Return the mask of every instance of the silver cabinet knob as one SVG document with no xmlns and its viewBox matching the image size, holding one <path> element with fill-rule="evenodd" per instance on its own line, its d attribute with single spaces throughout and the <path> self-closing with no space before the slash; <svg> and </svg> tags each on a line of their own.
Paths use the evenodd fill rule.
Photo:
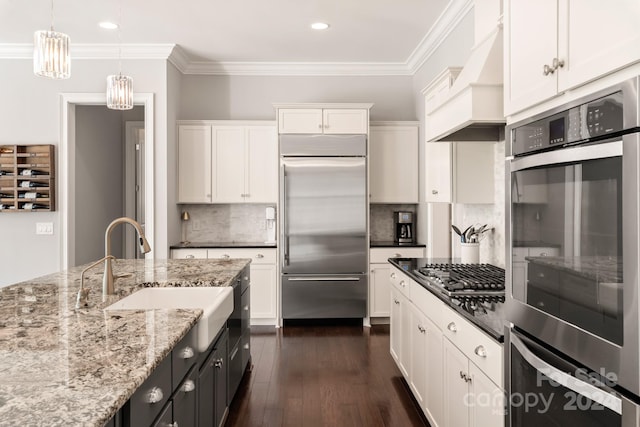
<svg viewBox="0 0 640 427">
<path fill-rule="evenodd" d="M 249 305 L 245 305 L 243 308 L 244 311 L 249 311 Z"/>
<path fill-rule="evenodd" d="M 402 257 L 402 254 L 398 253 L 396 253 L 394 254 L 396 258 Z"/>
<path fill-rule="evenodd" d="M 223 359 L 221 358 L 216 360 L 215 360 L 213 364 L 216 368 L 220 369 L 223 365 Z"/>
<path fill-rule="evenodd" d="M 393 271 L 390 275 L 391 278 L 394 279 L 396 278 L 396 275 Z"/>
<path fill-rule="evenodd" d="M 157 387 L 154 387 L 150 390 L 149 390 L 145 396 L 144 400 L 146 403 L 153 404 L 157 403 L 161 401 L 162 401 L 164 396 L 161 388 Z"/>
<path fill-rule="evenodd" d="M 547 255 L 547 253 L 545 252 L 541 253 L 540 254 L 541 257 L 546 257 Z"/>
<path fill-rule="evenodd" d="M 406 284 L 404 280 L 401 280 L 399 284 L 399 285 L 403 287 L 403 288 L 406 287 Z"/>
<path fill-rule="evenodd" d="M 438 194 L 438 190 L 435 190 L 435 189 L 431 191 L 432 195 L 436 195 Z"/>
<path fill-rule="evenodd" d="M 455 323 L 454 322 L 450 322 L 447 326 L 447 329 L 452 332 L 457 332 L 457 327 Z"/>
<path fill-rule="evenodd" d="M 394 303 L 397 305 L 400 303 L 397 299 L 394 299 Z"/>
<path fill-rule="evenodd" d="M 260 253 L 259 252 L 256 256 L 256 258 L 260 259 L 264 258 L 264 255 Z"/>
<path fill-rule="evenodd" d="M 426 329 L 420 325 L 417 326 L 417 327 L 420 332 L 420 333 L 424 334 L 426 331 Z"/>
<path fill-rule="evenodd" d="M 543 75 L 548 76 L 546 75 L 553 74 L 554 70 L 549 65 L 545 64 L 543 67 Z"/>
<path fill-rule="evenodd" d="M 250 347 L 249 343 L 245 343 L 243 347 L 245 350 L 248 350 Z"/>
<path fill-rule="evenodd" d="M 475 347 L 474 352 L 475 354 L 480 357 L 485 358 L 487 357 L 487 353 L 485 348 L 482 345 Z"/>
<path fill-rule="evenodd" d="M 223 254 L 222 257 L 222 258 L 227 259 L 231 258 L 229 257 L 231 256 L 227 254 Z"/>
<path fill-rule="evenodd" d="M 182 387 L 182 391 L 186 393 L 190 392 L 194 390 L 195 390 L 195 384 L 193 380 L 186 380 Z"/>
<path fill-rule="evenodd" d="M 187 254 L 185 258 L 188 259 L 194 259 L 195 257 L 194 255 L 190 254 L 188 256 Z"/>
<path fill-rule="evenodd" d="M 553 71 L 557 70 L 559 68 L 563 68 L 565 64 L 564 60 L 561 60 L 557 58 L 554 58 L 552 61 L 552 67 Z"/>
<path fill-rule="evenodd" d="M 180 351 L 179 356 L 180 358 L 184 359 L 188 359 L 192 358 L 195 354 L 194 349 L 189 346 L 186 347 Z"/>
<path fill-rule="evenodd" d="M 320 123 L 318 126 L 319 129 L 322 129 L 323 125 Z"/>
</svg>

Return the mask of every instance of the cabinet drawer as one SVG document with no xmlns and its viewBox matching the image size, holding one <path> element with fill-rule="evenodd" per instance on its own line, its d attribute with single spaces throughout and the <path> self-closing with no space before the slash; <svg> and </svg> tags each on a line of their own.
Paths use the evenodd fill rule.
<svg viewBox="0 0 640 427">
<path fill-rule="evenodd" d="M 260 248 L 249 248 L 235 249 L 217 248 L 208 250 L 208 258 L 213 259 L 242 258 L 247 258 L 252 260 L 252 264 L 276 264 L 276 249 L 266 248 L 268 249 Z"/>
<path fill-rule="evenodd" d="M 389 258 L 419 258 L 424 257 L 424 248 L 408 247 L 396 247 L 392 248 L 370 248 L 370 263 L 387 263 Z"/>
<path fill-rule="evenodd" d="M 442 307 L 444 303 L 435 296 L 429 291 L 413 280 L 410 283 L 410 293 L 411 299 L 414 305 L 440 329 L 442 322 Z"/>
<path fill-rule="evenodd" d="M 467 358 L 473 362 L 479 368 L 494 382 L 502 388 L 504 388 L 503 379 L 503 347 L 472 324 L 449 308 L 443 306 L 441 328 L 445 336 L 465 354 Z"/>
<path fill-rule="evenodd" d="M 172 259 L 207 259 L 207 249 L 172 249 L 171 254 Z"/>
<path fill-rule="evenodd" d="M 199 353 L 197 349 L 197 328 L 193 327 L 187 334 L 174 348 L 172 352 L 172 386 L 175 388 L 180 382 L 195 363 L 199 357 Z"/>
<path fill-rule="evenodd" d="M 133 394 L 124 412 L 125 425 L 136 426 L 147 426 L 151 425 L 153 421 L 170 398 L 172 390 L 171 385 L 171 357 L 167 356 L 156 368 L 140 387 Z"/>
<path fill-rule="evenodd" d="M 410 293 L 409 292 L 409 285 L 411 280 L 408 276 L 401 272 L 397 268 L 393 267 L 390 271 L 390 281 L 393 287 L 394 287 L 401 293 L 406 297 L 409 298 Z"/>
</svg>

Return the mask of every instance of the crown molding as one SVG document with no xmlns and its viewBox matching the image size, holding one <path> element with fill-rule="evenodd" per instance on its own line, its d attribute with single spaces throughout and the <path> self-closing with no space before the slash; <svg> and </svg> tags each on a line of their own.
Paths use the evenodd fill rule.
<svg viewBox="0 0 640 427">
<path fill-rule="evenodd" d="M 474 0 L 452 0 L 447 6 L 443 12 L 409 57 L 406 63 L 411 75 L 415 74 L 419 69 L 434 53 L 443 42 L 455 29 L 461 21 L 473 8 Z"/>
<path fill-rule="evenodd" d="M 71 54 L 74 59 L 116 59 L 120 57 L 124 59 L 164 59 L 170 61 L 182 74 L 201 75 L 279 76 L 413 76 L 426 61 L 427 61 L 473 7 L 473 0 L 452 0 L 405 62 L 382 63 L 378 62 L 235 62 L 193 61 L 181 46 L 173 44 L 90 44 L 71 44 Z M 0 59 L 31 59 L 33 55 L 33 44 L 4 44 L 0 43 Z"/>
</svg>

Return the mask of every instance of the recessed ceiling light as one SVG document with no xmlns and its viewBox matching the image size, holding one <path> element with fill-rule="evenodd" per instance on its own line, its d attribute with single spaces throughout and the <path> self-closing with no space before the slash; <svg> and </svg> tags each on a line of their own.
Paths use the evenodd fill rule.
<svg viewBox="0 0 640 427">
<path fill-rule="evenodd" d="M 104 29 L 113 30 L 118 28 L 118 25 L 112 22 L 104 21 L 106 22 L 100 22 L 98 26 Z"/>
<path fill-rule="evenodd" d="M 329 28 L 329 25 L 326 23 L 319 22 L 311 24 L 311 28 L 317 30 L 324 30 Z"/>
</svg>

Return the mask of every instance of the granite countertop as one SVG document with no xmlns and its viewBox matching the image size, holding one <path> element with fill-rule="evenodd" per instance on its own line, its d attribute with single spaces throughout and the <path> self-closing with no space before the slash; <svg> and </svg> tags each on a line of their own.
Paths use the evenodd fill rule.
<svg viewBox="0 0 640 427">
<path fill-rule="evenodd" d="M 580 276 L 601 283 L 623 283 L 622 270 L 622 258 L 617 257 L 599 256 L 578 256 L 574 257 L 554 256 L 546 256 L 544 257 L 524 257 L 528 262 L 535 263 Z"/>
<path fill-rule="evenodd" d="M 246 259 L 225 260 L 114 260 L 114 275 L 124 275 L 115 281 L 116 295 L 102 299 L 102 269 L 99 265 L 85 275 L 85 286 L 91 289 L 88 308 L 75 310 L 75 302 L 80 283 L 81 266 L 0 289 L 0 426 L 66 426 L 71 425 L 102 426 L 120 409 L 160 362 L 196 323 L 202 314 L 202 310 L 133 310 L 106 312 L 103 308 L 144 287 L 230 286 L 240 272 L 250 261 Z"/>
<path fill-rule="evenodd" d="M 464 300 L 446 295 L 437 287 L 423 280 L 414 272 L 417 268 L 422 267 L 427 264 L 448 263 L 459 263 L 460 259 L 426 258 L 390 258 L 389 261 L 392 265 L 404 271 L 408 276 L 437 297 L 455 311 L 473 323 L 493 338 L 499 342 L 504 342 L 505 302 L 494 302 L 478 304 L 478 309 L 474 310 L 470 309 L 470 305 Z"/>
<path fill-rule="evenodd" d="M 413 243 L 400 243 L 393 241 L 371 241 L 370 244 L 370 248 L 385 247 L 418 247 L 423 248 L 427 246 L 425 244 Z"/>
<path fill-rule="evenodd" d="M 276 243 L 254 242 L 189 242 L 183 243 L 182 242 L 171 245 L 170 249 L 205 248 L 275 248 L 277 247 Z"/>
</svg>

